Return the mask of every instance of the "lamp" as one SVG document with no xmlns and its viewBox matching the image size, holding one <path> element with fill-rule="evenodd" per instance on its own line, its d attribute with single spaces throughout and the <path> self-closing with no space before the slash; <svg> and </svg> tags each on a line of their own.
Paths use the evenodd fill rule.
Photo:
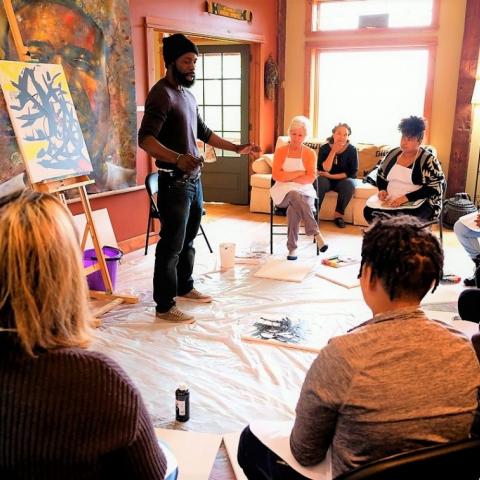
<svg viewBox="0 0 480 480">
<path fill-rule="evenodd" d="M 475 84 L 473 92 L 471 101 L 472 105 L 476 106 L 480 105 L 480 78 L 477 78 Z M 480 149 L 479 152 L 479 157 L 477 163 L 477 168 L 474 193 L 474 198 L 473 200 L 476 205 L 477 203 L 477 197 L 478 179 L 480 172 Z"/>
</svg>

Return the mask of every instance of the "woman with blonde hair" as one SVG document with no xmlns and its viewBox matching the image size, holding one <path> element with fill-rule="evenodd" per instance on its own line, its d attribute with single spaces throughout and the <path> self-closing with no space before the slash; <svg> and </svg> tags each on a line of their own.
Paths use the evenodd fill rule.
<svg viewBox="0 0 480 480">
<path fill-rule="evenodd" d="M 90 340 L 87 291 L 77 233 L 71 215 L 64 205 L 51 195 L 25 191 L 0 198 L 0 340 L 0 477 L 48 479 L 81 479 L 124 478 L 163 479 L 166 471 L 166 459 L 156 440 L 152 424 L 139 393 L 124 371 L 112 360 L 99 353 L 86 350 Z"/>
<path fill-rule="evenodd" d="M 328 246 L 320 233 L 317 221 L 313 216 L 314 202 L 317 194 L 313 184 L 316 178 L 316 156 L 314 151 L 303 143 L 309 131 L 310 125 L 309 119 L 303 116 L 297 116 L 292 119 L 289 129 L 290 142 L 286 145 L 280 147 L 275 150 L 272 168 L 272 178 L 276 181 L 270 192 L 274 204 L 278 207 L 287 209 L 288 229 L 288 236 L 287 243 L 288 253 L 287 260 L 297 260 L 297 245 L 300 222 L 304 221 L 305 233 L 314 237 L 321 252 L 327 251 Z"/>
</svg>

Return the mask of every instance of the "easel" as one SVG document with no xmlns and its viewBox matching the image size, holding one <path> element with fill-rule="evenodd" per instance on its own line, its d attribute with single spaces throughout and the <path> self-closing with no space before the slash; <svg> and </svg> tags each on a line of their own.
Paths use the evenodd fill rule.
<svg viewBox="0 0 480 480">
<path fill-rule="evenodd" d="M 81 248 L 83 252 L 90 233 L 98 262 L 84 270 L 85 276 L 99 270 L 101 274 L 105 287 L 106 291 L 90 291 L 90 296 L 96 299 L 109 301 L 109 302 L 93 312 L 94 317 L 97 318 L 122 303 L 128 303 L 132 304 L 138 302 L 138 298 L 134 296 L 114 294 L 111 280 L 104 255 L 97 235 L 90 204 L 86 190 L 87 185 L 94 183 L 87 175 L 78 175 L 73 177 L 56 180 L 50 180 L 38 183 L 31 182 L 33 189 L 39 191 L 53 194 L 59 196 L 65 203 L 64 191 L 77 189 L 86 218 L 86 226 L 82 237 Z M 20 61 L 28 62 L 30 60 L 28 51 L 23 42 L 11 2 L 11 0 L 3 0 L 5 10 L 17 53 Z"/>
</svg>

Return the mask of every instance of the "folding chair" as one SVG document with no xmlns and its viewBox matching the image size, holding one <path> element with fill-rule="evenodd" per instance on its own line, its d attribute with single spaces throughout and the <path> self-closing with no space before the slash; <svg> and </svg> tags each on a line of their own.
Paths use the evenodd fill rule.
<svg viewBox="0 0 480 480">
<path fill-rule="evenodd" d="M 147 224 L 147 228 L 144 254 L 147 255 L 149 243 L 149 238 L 153 235 L 158 235 L 159 233 L 155 232 L 153 223 L 155 219 L 160 220 L 160 216 L 156 202 L 156 196 L 158 192 L 158 172 L 152 172 L 146 176 L 145 183 L 147 193 L 149 197 L 149 214 Z M 201 224 L 199 235 L 203 235 L 208 247 L 210 253 L 214 253 L 202 226 Z M 202 216 L 206 214 L 205 208 L 203 210 Z"/>
<path fill-rule="evenodd" d="M 335 480 L 394 480 L 417 479 L 428 479 L 445 480 L 449 479 L 462 480 L 478 480 L 480 476 L 480 439 L 472 438 L 423 448 L 394 455 L 372 462 L 338 476 Z"/>
</svg>

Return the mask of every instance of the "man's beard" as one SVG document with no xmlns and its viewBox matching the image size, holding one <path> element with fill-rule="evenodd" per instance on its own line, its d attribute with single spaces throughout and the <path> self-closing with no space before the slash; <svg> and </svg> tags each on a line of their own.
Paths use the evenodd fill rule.
<svg viewBox="0 0 480 480">
<path fill-rule="evenodd" d="M 186 74 L 184 74 L 178 70 L 175 63 L 173 63 L 172 69 L 175 80 L 179 86 L 184 86 L 182 87 L 190 88 L 194 83 L 195 81 L 195 77 L 191 80 L 188 79 Z"/>
</svg>

